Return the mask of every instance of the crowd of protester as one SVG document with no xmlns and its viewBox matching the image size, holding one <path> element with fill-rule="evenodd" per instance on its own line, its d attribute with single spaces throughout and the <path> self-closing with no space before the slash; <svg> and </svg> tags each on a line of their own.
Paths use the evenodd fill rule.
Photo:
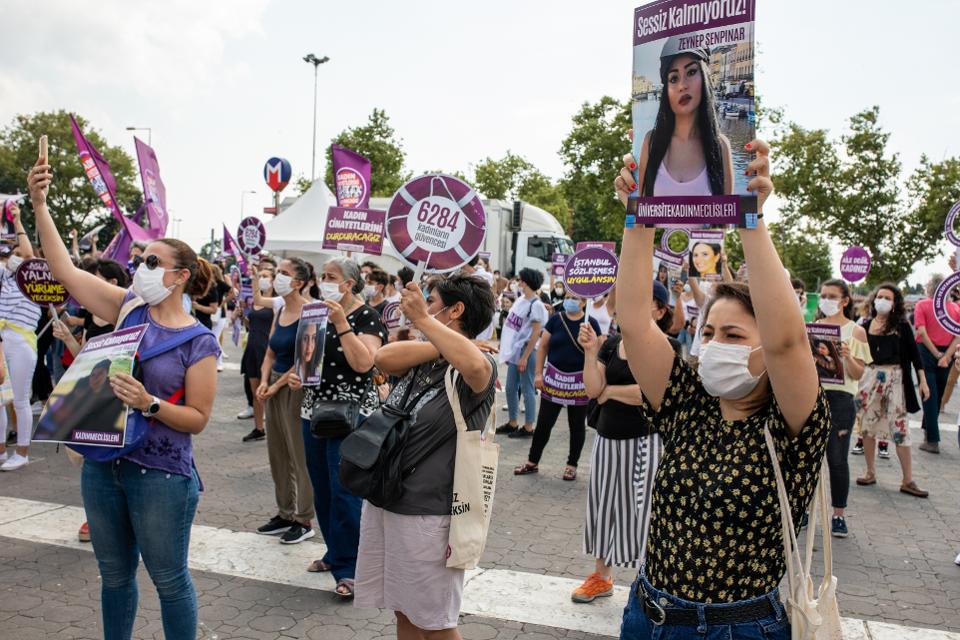
<svg viewBox="0 0 960 640">
<path fill-rule="evenodd" d="M 0 280 L 0 338 L 13 398 L 1 415 L 0 470 L 13 471 L 28 466 L 33 418 L 86 341 L 141 320 L 148 325 L 143 347 L 161 345 L 190 328 L 191 338 L 143 363 L 141 375 L 109 378 L 114 395 L 154 424 L 143 446 L 109 461 L 84 458 L 80 482 L 88 519 L 78 536 L 93 543 L 102 578 L 102 610 L 106 638 L 130 638 L 137 609 L 136 565 L 142 556 L 159 594 L 166 637 L 192 639 L 197 623 L 197 601 L 187 564 L 189 532 L 202 486 L 192 456 L 192 440 L 208 424 L 218 385 L 240 384 L 248 405 L 235 418 L 254 422 L 242 443 L 265 441 L 277 508 L 256 531 L 294 545 L 315 536 L 314 519 L 327 551 L 304 569 L 334 576 L 337 595 L 358 605 L 395 610 L 398 638 L 455 637 L 465 571 L 445 566 L 457 438 L 453 415 L 461 412 L 469 430 L 483 429 L 495 407 L 499 360 L 503 365 L 506 420 L 495 431 L 531 445 L 515 476 L 535 474 L 564 407 L 570 442 L 561 479 L 576 482 L 588 426 L 594 429 L 582 546 L 595 563 L 594 570 L 570 596 L 580 604 L 613 594 L 614 566 L 640 570 L 623 618 L 625 638 L 656 625 L 649 604 L 715 616 L 721 607 L 758 611 L 757 618 L 782 620 L 783 607 L 772 597 L 785 570 L 770 466 L 749 463 L 765 457 L 764 430 L 769 429 L 788 479 L 792 517 L 803 522 L 824 459 L 829 468 L 833 536 L 845 537 L 850 480 L 848 452 L 863 453 L 867 471 L 855 484 L 876 485 L 876 456 L 892 441 L 902 466 L 901 493 L 927 497 L 913 478 L 908 412 L 923 410 L 924 452 L 939 453 L 939 421 L 960 341 L 937 323 L 928 297 L 910 311 L 898 286 L 884 283 L 860 300 L 841 279 L 821 283 L 816 321 L 840 327 L 845 381 L 821 386 L 803 327 L 804 283 L 788 278 L 764 226 L 741 233 L 749 284 L 726 269 L 722 281 L 706 282 L 687 275 L 667 283 L 653 276 L 653 228 L 625 229 L 619 271 L 632 285 L 592 299 L 579 298 L 557 277 L 527 268 L 507 278 L 478 256 L 453 274 L 416 280 L 409 267 L 392 274 L 377 264 L 338 256 L 318 266 L 300 257 L 255 256 L 246 266 L 224 258 L 208 261 L 172 238 L 132 245 L 126 265 L 99 256 L 95 244 L 82 256 L 75 235 L 69 252 L 48 210 L 45 191 L 56 179 L 41 159 L 27 181 L 41 245 L 33 246 L 14 207 L 16 242 L 7 252 Z M 400 466 L 419 471 L 402 475 L 402 496 L 389 504 L 373 504 L 345 489 L 340 470 L 344 440 L 386 405 L 411 414 Z M 72 298 L 55 316 L 23 297 L 12 278 L 19 262 L 41 254 Z M 587 403 L 562 403 L 543 396 L 547 364 L 560 373 L 581 374 Z M 243 326 L 239 378 L 226 378 L 224 340 L 236 322 Z M 329 313 L 325 332 L 298 332 L 304 305 L 320 302 Z M 763 201 L 770 192 L 766 146 L 759 142 L 751 183 Z M 297 360 L 313 358 L 323 339 L 320 383 L 307 386 Z M 615 180 L 621 198 L 637 188 L 629 165 Z M 691 472 L 700 479 L 718 488 L 708 495 L 691 487 Z M 453 393 L 443 393 L 450 369 L 459 373 Z M 498 357 L 496 341 L 508 329 L 513 337 Z M 960 308 L 952 302 L 947 311 L 960 322 Z M 721 515 L 728 506 L 738 522 Z"/>
</svg>

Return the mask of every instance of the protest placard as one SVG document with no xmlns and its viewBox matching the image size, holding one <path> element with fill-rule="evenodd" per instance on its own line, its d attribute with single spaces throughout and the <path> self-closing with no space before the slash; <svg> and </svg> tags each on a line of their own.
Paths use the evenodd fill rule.
<svg viewBox="0 0 960 640">
<path fill-rule="evenodd" d="M 303 305 L 297 331 L 294 370 L 300 378 L 303 386 L 318 386 L 321 381 L 322 368 L 329 310 L 323 302 L 315 302 Z"/>
<path fill-rule="evenodd" d="M 691 230 L 689 234 L 689 276 L 709 280 L 720 281 L 723 277 L 723 265 L 722 251 L 724 240 L 724 232 L 720 230 Z"/>
<path fill-rule="evenodd" d="M 343 207 L 330 207 L 328 211 L 324 233 L 322 248 L 326 250 L 352 251 L 374 255 L 381 255 L 382 251 L 385 211 L 355 207 L 351 208 Z"/>
<path fill-rule="evenodd" d="M 845 380 L 844 373 L 844 366 L 841 354 L 841 328 L 837 325 L 814 323 L 806 324 L 808 338 L 819 378 L 822 383 L 843 384 Z"/>
</svg>

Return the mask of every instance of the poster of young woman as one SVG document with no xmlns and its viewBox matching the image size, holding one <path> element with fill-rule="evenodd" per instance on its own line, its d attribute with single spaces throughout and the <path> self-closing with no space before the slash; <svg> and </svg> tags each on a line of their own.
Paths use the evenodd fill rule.
<svg viewBox="0 0 960 640">
<path fill-rule="evenodd" d="M 585 390 L 585 385 L 582 371 L 572 372 L 562 372 L 547 361 L 545 365 L 543 377 L 543 389 L 541 393 L 542 397 L 560 405 L 586 405 L 589 400 Z"/>
<path fill-rule="evenodd" d="M 660 249 L 654 249 L 654 269 L 655 279 L 663 284 L 669 290 L 678 281 L 682 280 L 683 270 L 683 257 Z"/>
<path fill-rule="evenodd" d="M 296 337 L 296 347 L 294 367 L 295 372 L 301 379 L 303 386 L 316 386 L 320 384 L 329 309 L 321 301 L 303 305 Z"/>
<path fill-rule="evenodd" d="M 807 333 L 819 378 L 822 383 L 844 384 L 844 368 L 842 358 L 840 354 L 841 346 L 841 334 L 840 327 L 836 325 L 811 323 L 806 325 Z"/>
<path fill-rule="evenodd" d="M 108 378 L 119 373 L 132 374 L 134 366 L 134 357 L 148 325 L 139 325 L 93 338 L 88 341 L 56 385 L 40 417 L 33 440 L 113 447 L 123 447 L 127 420 L 127 409 L 119 398 L 115 395 Z"/>
<path fill-rule="evenodd" d="M 746 166 L 750 159 L 750 150 L 744 147 L 755 138 L 754 29 L 755 0 L 729 0 L 710 2 L 691 0 L 660 0 L 635 8 L 633 30 L 632 115 L 638 189 L 630 203 L 629 212 L 635 217 L 627 222 L 662 225 L 703 224 L 714 226 L 751 223 L 756 219 L 744 215 L 756 213 L 756 199 L 747 190 Z"/>
<path fill-rule="evenodd" d="M 689 232 L 689 276 L 709 280 L 722 280 L 724 267 L 722 255 L 722 249 L 724 241 L 724 232 L 720 230 L 698 230 Z"/>
</svg>

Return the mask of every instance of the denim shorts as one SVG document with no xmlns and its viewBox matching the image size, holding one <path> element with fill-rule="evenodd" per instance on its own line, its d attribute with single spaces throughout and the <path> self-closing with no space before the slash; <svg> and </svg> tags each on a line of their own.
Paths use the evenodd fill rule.
<svg viewBox="0 0 960 640">
<path fill-rule="evenodd" d="M 626 640 L 789 640 L 791 636 L 790 624 L 777 589 L 759 598 L 732 603 L 704 604 L 681 599 L 654 588 L 646 579 L 642 570 L 632 586 L 622 622 L 620 639 Z M 665 608 L 677 608 L 698 609 L 702 611 L 701 620 L 705 620 L 706 612 L 755 602 L 767 598 L 772 604 L 774 613 L 762 618 L 731 624 L 671 625 L 656 626 L 645 612 L 638 593 L 640 583 L 653 600 Z"/>
</svg>

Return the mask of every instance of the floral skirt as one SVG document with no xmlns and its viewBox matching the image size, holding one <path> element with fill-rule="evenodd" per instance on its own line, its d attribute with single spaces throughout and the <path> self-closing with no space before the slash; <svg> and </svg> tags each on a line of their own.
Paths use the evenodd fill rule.
<svg viewBox="0 0 960 640">
<path fill-rule="evenodd" d="M 911 446 L 903 386 L 902 370 L 899 365 L 889 365 L 875 366 L 871 365 L 866 367 L 863 375 L 860 381 L 858 395 L 857 433 L 861 436 L 872 437 L 884 440 L 891 440 L 898 446 Z"/>
</svg>

